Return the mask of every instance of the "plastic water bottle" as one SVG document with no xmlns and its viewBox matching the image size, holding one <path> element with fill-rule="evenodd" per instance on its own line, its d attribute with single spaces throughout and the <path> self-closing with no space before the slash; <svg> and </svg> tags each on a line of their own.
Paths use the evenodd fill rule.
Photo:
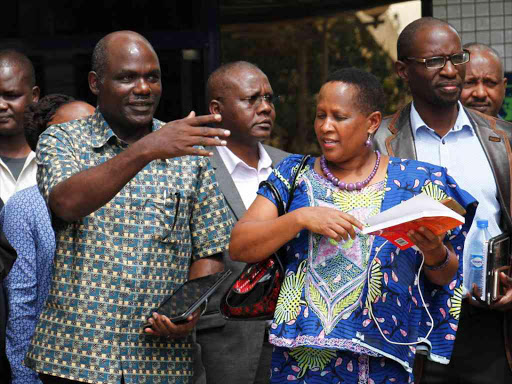
<svg viewBox="0 0 512 384">
<path fill-rule="evenodd" d="M 488 220 L 477 220 L 477 229 L 471 237 L 468 244 L 469 250 L 469 277 L 465 288 L 472 292 L 473 284 L 476 284 L 481 291 L 480 299 L 484 300 L 486 295 L 485 288 L 485 276 L 487 264 L 487 251 L 488 241 L 491 237 L 488 231 Z"/>
</svg>

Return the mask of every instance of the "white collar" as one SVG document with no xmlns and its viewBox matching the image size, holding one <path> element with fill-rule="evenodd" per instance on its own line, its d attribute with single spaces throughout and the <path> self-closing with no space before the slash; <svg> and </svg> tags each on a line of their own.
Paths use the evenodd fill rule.
<svg viewBox="0 0 512 384">
<path fill-rule="evenodd" d="M 241 159 L 232 152 L 229 148 L 222 146 L 218 146 L 217 149 L 230 175 L 234 172 L 237 166 L 240 165 L 250 168 L 255 169 L 248 165 Z M 259 159 L 257 171 L 259 172 L 262 169 L 268 168 L 272 166 L 272 161 L 270 157 L 266 151 L 261 143 L 258 143 L 259 155 Z"/>
<path fill-rule="evenodd" d="M 458 113 L 456 121 L 450 132 L 455 132 L 460 131 L 465 127 L 469 128 L 470 132 L 473 133 L 473 128 L 470 120 L 461 103 L 458 100 Z M 416 134 L 418 129 L 422 127 L 425 127 L 430 130 L 435 131 L 430 127 L 428 127 L 419 114 L 414 105 L 413 101 L 411 105 L 410 119 L 412 128 L 414 133 Z"/>
<path fill-rule="evenodd" d="M 28 166 L 31 162 L 35 162 L 36 156 L 35 152 L 33 151 L 31 151 L 27 156 L 25 161 L 24 164 L 23 169 Z M 0 164 L 7 168 L 8 168 L 5 164 L 1 158 L 0 159 Z"/>
</svg>

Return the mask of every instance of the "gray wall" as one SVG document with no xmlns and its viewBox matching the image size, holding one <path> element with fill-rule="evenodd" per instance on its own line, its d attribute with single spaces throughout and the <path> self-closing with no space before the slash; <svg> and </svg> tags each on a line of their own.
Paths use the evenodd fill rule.
<svg viewBox="0 0 512 384">
<path fill-rule="evenodd" d="M 499 52 L 505 64 L 505 72 L 512 72 L 512 0 L 433 0 L 433 16 L 442 19 L 446 20 L 454 26 L 459 32 L 461 36 L 463 44 L 471 42 L 477 42 L 491 45 L 494 48 Z"/>
</svg>

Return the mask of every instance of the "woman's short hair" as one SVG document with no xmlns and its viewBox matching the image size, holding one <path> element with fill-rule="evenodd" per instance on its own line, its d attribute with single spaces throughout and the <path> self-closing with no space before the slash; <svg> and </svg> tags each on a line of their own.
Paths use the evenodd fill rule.
<svg viewBox="0 0 512 384">
<path fill-rule="evenodd" d="M 49 122 L 52 120 L 58 108 L 75 100 L 73 97 L 62 94 L 51 94 L 41 98 L 37 103 L 33 103 L 26 107 L 24 114 L 24 131 L 27 143 L 33 151 L 35 151 L 40 134 L 46 130 Z"/>
<path fill-rule="evenodd" d="M 324 84 L 331 82 L 340 82 L 352 85 L 357 88 L 358 94 L 355 101 L 360 111 L 365 114 L 369 114 L 376 111 L 382 112 L 385 104 L 385 93 L 379 79 L 370 73 L 356 68 L 341 68 L 329 74 Z"/>
</svg>

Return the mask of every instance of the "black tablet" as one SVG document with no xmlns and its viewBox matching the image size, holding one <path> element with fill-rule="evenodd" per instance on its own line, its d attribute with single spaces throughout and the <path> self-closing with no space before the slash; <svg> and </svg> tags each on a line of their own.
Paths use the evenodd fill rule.
<svg viewBox="0 0 512 384">
<path fill-rule="evenodd" d="M 485 287 L 485 302 L 489 305 L 501 298 L 503 294 L 501 286 L 501 281 L 499 277 L 499 272 L 504 272 L 509 276 L 511 244 L 510 235 L 507 233 L 503 233 L 490 239 L 488 245 L 487 263 Z"/>
<path fill-rule="evenodd" d="M 187 281 L 162 303 L 157 309 L 152 311 L 147 320 L 149 320 L 154 312 L 167 317 L 175 324 L 185 323 L 187 318 L 203 304 L 216 290 L 221 284 L 232 272 L 230 269 L 225 271 Z M 142 326 L 144 328 L 151 328 L 149 321 Z"/>
</svg>

